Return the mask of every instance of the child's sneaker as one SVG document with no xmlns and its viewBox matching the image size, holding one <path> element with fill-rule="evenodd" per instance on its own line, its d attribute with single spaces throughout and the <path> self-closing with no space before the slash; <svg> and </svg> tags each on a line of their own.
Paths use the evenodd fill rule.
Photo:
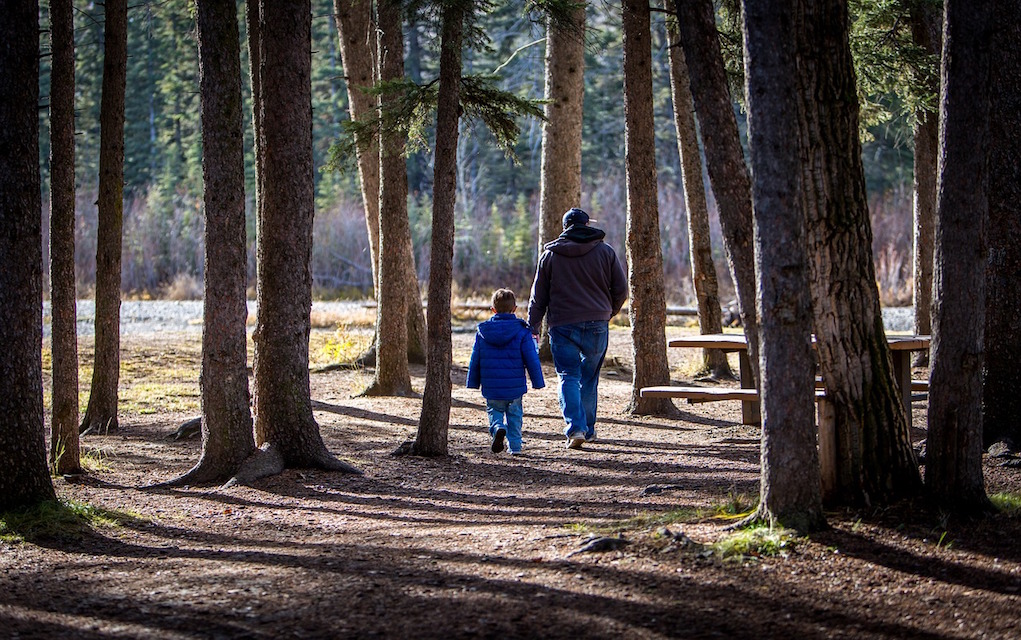
<svg viewBox="0 0 1021 640">
<path fill-rule="evenodd" d="M 511 456 L 519 456 L 523 455 L 523 451 L 519 449 L 520 450 L 516 450 L 512 449 L 508 451 Z"/>
<path fill-rule="evenodd" d="M 491 446 L 491 451 L 494 453 L 501 453 L 504 449 L 504 440 L 506 433 L 506 429 L 503 428 L 499 428 L 494 435 Z"/>
</svg>

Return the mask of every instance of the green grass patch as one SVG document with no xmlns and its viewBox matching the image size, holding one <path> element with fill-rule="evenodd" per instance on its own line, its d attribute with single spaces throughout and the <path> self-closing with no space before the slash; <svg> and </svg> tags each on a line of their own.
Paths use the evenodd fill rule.
<svg viewBox="0 0 1021 640">
<path fill-rule="evenodd" d="M 65 500 L 45 502 L 27 509 L 8 512 L 0 515 L 0 541 L 8 543 L 19 543 L 26 540 L 41 539 L 58 539 L 79 537 L 91 530 L 99 528 L 114 528 L 130 522 L 137 522 L 143 519 L 136 514 L 108 510 L 84 503 Z"/>
<path fill-rule="evenodd" d="M 746 517 L 751 514 L 756 505 L 757 498 L 753 498 L 745 494 L 729 491 L 724 501 L 715 507 L 714 512 L 716 517 L 723 519 L 738 519 Z"/>
<path fill-rule="evenodd" d="M 795 548 L 797 544 L 804 540 L 791 530 L 778 528 L 774 529 L 760 525 L 739 530 L 725 537 L 711 545 L 714 555 L 725 560 L 741 560 L 762 557 L 784 557 Z"/>
<path fill-rule="evenodd" d="M 990 498 L 994 506 L 1004 514 L 1013 517 L 1021 515 L 1021 493 L 1004 492 L 991 495 Z"/>
</svg>

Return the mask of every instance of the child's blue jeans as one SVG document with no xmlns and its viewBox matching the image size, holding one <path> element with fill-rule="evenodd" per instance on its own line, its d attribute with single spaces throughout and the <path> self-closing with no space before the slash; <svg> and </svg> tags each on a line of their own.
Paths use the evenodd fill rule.
<svg viewBox="0 0 1021 640">
<path fill-rule="evenodd" d="M 522 430 L 523 414 L 522 397 L 511 400 L 493 400 L 487 399 L 487 413 L 489 421 L 489 432 L 491 438 L 495 436 L 497 430 L 501 428 L 506 429 L 506 436 L 509 450 L 515 452 L 520 451 L 522 446 Z"/>
</svg>

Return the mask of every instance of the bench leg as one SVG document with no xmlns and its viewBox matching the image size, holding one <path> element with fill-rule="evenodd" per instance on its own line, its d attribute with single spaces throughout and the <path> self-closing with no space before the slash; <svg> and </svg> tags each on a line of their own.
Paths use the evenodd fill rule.
<svg viewBox="0 0 1021 640">
<path fill-rule="evenodd" d="M 747 350 L 739 352 L 739 362 L 740 382 L 741 388 L 748 389 L 755 389 L 753 374 Z M 761 420 L 760 403 L 757 401 L 742 401 L 742 424 L 749 425 L 761 425 Z"/>
<path fill-rule="evenodd" d="M 911 360 L 913 352 L 905 350 L 892 351 L 894 370 L 894 375 L 906 414 L 909 428 L 912 423 Z"/>
<path fill-rule="evenodd" d="M 837 483 L 837 449 L 835 417 L 834 405 L 827 398 L 819 398 L 817 402 L 819 431 L 818 438 L 822 497 L 824 501 L 830 500 L 835 494 Z"/>
</svg>

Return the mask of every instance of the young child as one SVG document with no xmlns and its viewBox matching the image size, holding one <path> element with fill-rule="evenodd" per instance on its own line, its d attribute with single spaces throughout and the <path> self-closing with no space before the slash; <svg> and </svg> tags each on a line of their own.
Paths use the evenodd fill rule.
<svg viewBox="0 0 1021 640">
<path fill-rule="evenodd" d="M 498 453 L 504 450 L 504 440 L 506 436 L 512 456 L 520 453 L 522 444 L 522 397 L 527 390 L 526 368 L 534 389 L 539 389 L 545 386 L 535 342 L 526 323 L 515 316 L 516 304 L 515 294 L 510 289 L 498 289 L 492 294 L 491 311 L 495 314 L 491 319 L 479 324 L 471 356 L 467 377 L 467 388 L 480 388 L 486 400 L 492 451 Z"/>
</svg>

